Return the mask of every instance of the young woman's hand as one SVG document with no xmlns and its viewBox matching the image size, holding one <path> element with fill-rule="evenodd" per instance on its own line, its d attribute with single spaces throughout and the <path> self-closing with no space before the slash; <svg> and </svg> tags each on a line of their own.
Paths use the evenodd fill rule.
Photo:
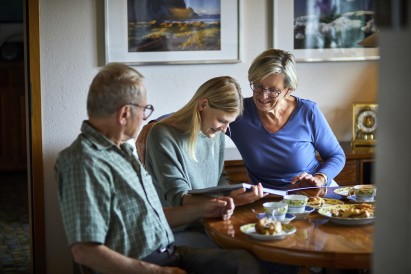
<svg viewBox="0 0 411 274">
<path fill-rule="evenodd" d="M 230 192 L 229 197 L 233 198 L 234 200 L 235 205 L 238 206 L 251 203 L 264 197 L 269 194 L 263 192 L 263 188 L 261 184 L 262 183 L 257 184 L 259 185 L 253 186 L 249 189 L 243 188 L 237 189 Z"/>
</svg>

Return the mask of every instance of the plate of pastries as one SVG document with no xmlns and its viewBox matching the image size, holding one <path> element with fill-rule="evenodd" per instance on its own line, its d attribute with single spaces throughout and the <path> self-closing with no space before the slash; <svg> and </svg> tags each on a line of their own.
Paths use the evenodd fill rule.
<svg viewBox="0 0 411 274">
<path fill-rule="evenodd" d="M 252 238 L 258 240 L 277 240 L 285 238 L 287 236 L 291 235 L 296 232 L 296 228 L 293 225 L 281 223 L 281 222 L 270 218 L 266 218 L 257 219 L 257 222 L 244 225 L 240 227 L 240 231 L 248 235 Z"/>
<path fill-rule="evenodd" d="M 373 222 L 375 218 L 375 206 L 371 204 L 367 203 L 362 203 L 360 204 L 353 204 L 335 205 L 319 208 L 318 211 L 319 214 L 328 218 L 334 223 L 338 224 L 347 225 L 358 225 L 369 224 Z"/>
<path fill-rule="evenodd" d="M 325 198 L 321 197 L 317 197 L 313 196 L 308 198 L 307 205 L 312 207 L 316 209 L 318 209 L 324 206 L 336 205 L 340 204 L 344 204 L 344 202 L 337 199 Z"/>
</svg>

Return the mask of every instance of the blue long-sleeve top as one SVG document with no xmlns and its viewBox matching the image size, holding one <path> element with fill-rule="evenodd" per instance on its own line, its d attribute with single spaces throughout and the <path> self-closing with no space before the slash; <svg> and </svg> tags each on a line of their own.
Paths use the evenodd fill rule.
<svg viewBox="0 0 411 274">
<path fill-rule="evenodd" d="M 261 182 L 266 187 L 272 186 L 279 187 L 284 187 L 289 185 L 292 178 L 304 172 L 312 174 L 319 172 L 327 174 L 329 185 L 344 167 L 346 158 L 342 148 L 324 116 L 315 103 L 309 100 L 296 97 L 296 107 L 287 123 L 277 132 L 271 133 L 265 129 L 259 118 L 257 110 L 252 97 L 244 99 L 244 112 L 237 120 L 230 124 L 229 135 L 237 147 L 242 157 L 250 178 L 253 183 Z M 321 164 L 316 157 L 317 151 L 323 160 Z"/>
</svg>

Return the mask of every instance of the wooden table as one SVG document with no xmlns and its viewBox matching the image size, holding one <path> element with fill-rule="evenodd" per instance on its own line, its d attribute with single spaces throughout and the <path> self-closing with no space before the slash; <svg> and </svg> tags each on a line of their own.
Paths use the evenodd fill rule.
<svg viewBox="0 0 411 274">
<path fill-rule="evenodd" d="M 373 237 L 373 225 L 371 224 L 356 226 L 346 226 L 333 223 L 316 212 L 311 213 L 306 220 L 293 220 L 290 224 L 296 227 L 297 231 L 293 234 L 281 240 L 267 241 L 254 240 L 240 231 L 240 226 L 250 223 L 256 223 L 256 212 L 263 212 L 262 203 L 267 201 L 278 200 L 278 198 L 265 198 L 252 204 L 241 206 L 236 208 L 234 213 L 230 220 L 224 221 L 216 219 L 210 219 L 205 221 L 205 227 L 208 234 L 215 242 L 224 248 L 242 248 L 250 251 L 260 258 L 272 262 L 305 266 L 316 266 L 326 268 L 357 269 L 369 269 L 371 264 Z"/>
</svg>

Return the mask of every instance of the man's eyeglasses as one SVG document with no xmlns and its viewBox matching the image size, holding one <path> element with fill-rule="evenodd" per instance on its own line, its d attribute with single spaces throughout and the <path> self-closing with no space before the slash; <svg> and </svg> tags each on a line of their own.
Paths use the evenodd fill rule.
<svg viewBox="0 0 411 274">
<path fill-rule="evenodd" d="M 129 103 L 129 105 L 134 105 L 132 106 L 138 107 L 143 109 L 143 120 L 145 120 L 149 118 L 152 113 L 153 113 L 154 109 L 153 105 L 149 104 L 145 106 L 142 106 L 137 104 Z"/>
<path fill-rule="evenodd" d="M 268 97 L 273 98 L 274 98 L 278 97 L 285 88 L 280 90 L 279 89 L 271 88 L 264 88 L 263 85 L 251 82 L 250 81 L 250 86 L 251 88 L 254 92 L 259 94 L 266 91 L 268 92 Z"/>
</svg>

